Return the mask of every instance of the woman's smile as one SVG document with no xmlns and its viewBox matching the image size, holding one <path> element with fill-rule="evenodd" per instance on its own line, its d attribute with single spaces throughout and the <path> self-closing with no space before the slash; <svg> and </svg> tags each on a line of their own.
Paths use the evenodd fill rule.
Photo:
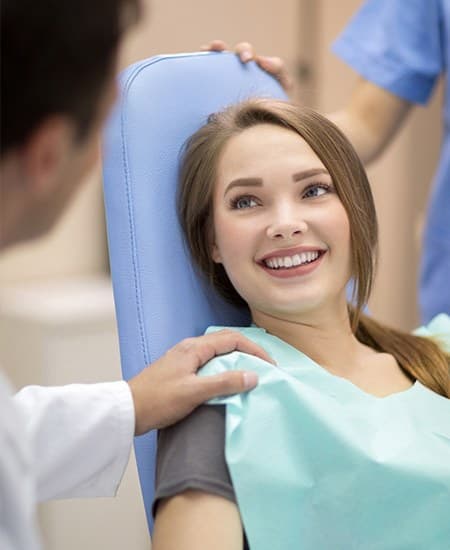
<svg viewBox="0 0 450 550">
<path fill-rule="evenodd" d="M 322 249 L 311 247 L 299 247 L 295 249 L 284 249 L 267 254 L 257 262 L 259 266 L 271 276 L 279 278 L 287 278 L 298 277 L 309 274 L 319 266 L 326 251 Z"/>
</svg>

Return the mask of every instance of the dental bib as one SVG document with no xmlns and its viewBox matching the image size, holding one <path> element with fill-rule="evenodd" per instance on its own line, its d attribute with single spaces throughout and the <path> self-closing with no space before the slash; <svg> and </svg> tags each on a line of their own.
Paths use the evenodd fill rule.
<svg viewBox="0 0 450 550">
<path fill-rule="evenodd" d="M 418 381 L 408 390 L 381 398 L 368 394 L 347 380 L 333 375 L 296 349 L 261 329 L 253 327 L 233 328 L 264 348 L 276 362 L 278 367 L 239 351 L 214 358 L 200 372 L 201 377 L 231 370 L 253 370 L 259 374 L 259 386 L 249 393 L 214 399 L 209 404 L 226 404 L 226 435 L 225 454 L 250 550 L 450 550 L 450 401 L 426 388 Z M 450 317 L 441 315 L 415 333 L 422 335 L 436 335 L 450 352 Z M 210 327 L 207 332 L 213 332 L 223 327 Z"/>
</svg>

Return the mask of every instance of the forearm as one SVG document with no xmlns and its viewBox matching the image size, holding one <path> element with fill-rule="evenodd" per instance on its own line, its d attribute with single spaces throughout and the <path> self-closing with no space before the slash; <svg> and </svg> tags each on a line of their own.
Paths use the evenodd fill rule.
<svg viewBox="0 0 450 550">
<path fill-rule="evenodd" d="M 342 109 L 327 115 L 344 133 L 354 146 L 363 163 L 368 164 L 379 156 L 397 133 L 411 106 L 410 103 L 361 78 L 347 103 Z"/>
<path fill-rule="evenodd" d="M 218 550 L 243 550 L 243 531 L 237 506 L 224 498 L 197 491 L 190 490 L 164 501 L 158 506 L 154 532 L 152 539 L 152 550 Z"/>
<path fill-rule="evenodd" d="M 338 126 L 352 143 L 363 163 L 367 164 L 374 160 L 385 148 L 398 131 L 411 106 L 409 102 L 389 92 L 383 88 L 361 77 L 346 105 L 337 111 L 325 115 Z M 251 44 L 244 42 L 236 44 L 234 49 L 244 64 L 253 58 L 259 66 L 277 79 L 286 91 L 295 97 L 293 80 L 286 68 L 284 61 L 278 57 L 269 57 L 256 55 Z M 217 51 L 227 50 L 227 45 L 221 41 L 215 41 L 205 48 Z"/>
</svg>

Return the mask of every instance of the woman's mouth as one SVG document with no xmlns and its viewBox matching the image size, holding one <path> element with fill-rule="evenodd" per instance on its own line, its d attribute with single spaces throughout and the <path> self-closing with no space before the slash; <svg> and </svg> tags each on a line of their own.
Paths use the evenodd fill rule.
<svg viewBox="0 0 450 550">
<path fill-rule="evenodd" d="M 324 250 L 309 250 L 311 251 L 300 252 L 293 254 L 272 256 L 262 260 L 259 264 L 267 272 L 274 276 L 283 278 L 304 275 L 314 270 L 320 263 L 322 258 L 326 251 Z"/>
</svg>

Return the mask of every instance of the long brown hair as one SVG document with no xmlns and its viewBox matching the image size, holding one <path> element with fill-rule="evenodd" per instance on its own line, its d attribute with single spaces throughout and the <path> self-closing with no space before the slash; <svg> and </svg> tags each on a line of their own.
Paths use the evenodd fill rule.
<svg viewBox="0 0 450 550">
<path fill-rule="evenodd" d="M 373 197 L 364 167 L 350 143 L 338 128 L 327 119 L 311 109 L 276 100 L 253 99 L 230 107 L 209 117 L 208 121 L 188 141 L 185 148 L 181 169 L 178 203 L 180 222 L 192 257 L 213 286 L 228 300 L 237 305 L 246 304 L 230 282 L 222 265 L 214 262 L 211 256 L 211 246 L 213 231 L 213 193 L 218 162 L 225 145 L 233 136 L 259 124 L 272 124 L 292 130 L 305 140 L 317 155 L 330 173 L 337 193 L 347 213 L 350 227 L 353 288 L 353 303 L 349 308 L 352 329 L 358 340 L 378 351 L 392 354 L 411 379 L 417 379 L 432 390 L 446 397 L 450 397 L 449 367 L 450 358 L 433 340 L 412 335 L 386 327 L 363 314 L 362 310 L 368 299 L 373 285 L 377 257 L 378 227 Z"/>
</svg>

